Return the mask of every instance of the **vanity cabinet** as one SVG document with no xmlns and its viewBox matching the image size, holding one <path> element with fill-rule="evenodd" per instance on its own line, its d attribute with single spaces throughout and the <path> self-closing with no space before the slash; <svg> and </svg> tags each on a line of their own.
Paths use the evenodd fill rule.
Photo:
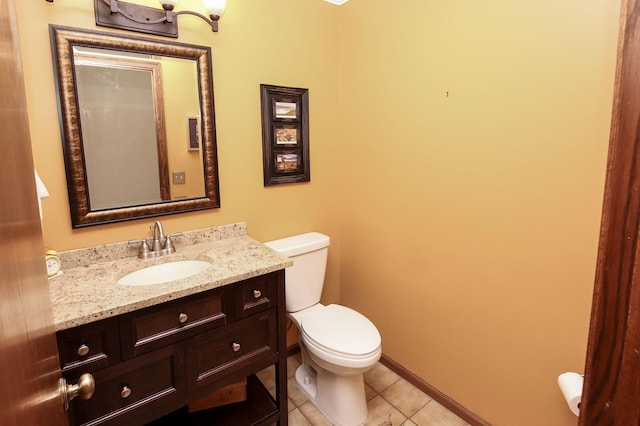
<svg viewBox="0 0 640 426">
<path fill-rule="evenodd" d="M 274 272 L 128 313 L 57 332 L 62 374 L 68 382 L 76 382 L 81 374 L 89 372 L 95 377 L 95 393 L 89 400 L 74 399 L 70 404 L 69 418 L 71 425 L 88 425 L 197 424 L 269 425 L 275 423 L 287 425 L 285 302 L 284 297 L 284 270 Z M 184 408 L 190 402 L 248 376 L 247 401 L 190 414 Z M 276 397 L 272 398 L 253 374 L 271 365 L 276 367 Z"/>
</svg>

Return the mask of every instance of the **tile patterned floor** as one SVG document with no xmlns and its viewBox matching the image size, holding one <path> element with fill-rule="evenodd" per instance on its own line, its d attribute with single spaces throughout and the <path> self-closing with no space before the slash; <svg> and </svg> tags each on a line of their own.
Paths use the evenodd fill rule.
<svg viewBox="0 0 640 426">
<path fill-rule="evenodd" d="M 369 410 L 366 426 L 469 426 L 466 422 L 458 417 L 382 364 L 377 363 L 375 367 L 365 374 L 365 381 L 368 410 Z M 289 426 L 331 426 L 331 422 L 298 390 L 293 377 L 296 369 L 300 364 L 300 353 L 288 357 L 288 390 Z M 275 389 L 274 368 L 272 367 L 259 372 L 258 376 L 265 386 L 273 394 Z"/>
</svg>

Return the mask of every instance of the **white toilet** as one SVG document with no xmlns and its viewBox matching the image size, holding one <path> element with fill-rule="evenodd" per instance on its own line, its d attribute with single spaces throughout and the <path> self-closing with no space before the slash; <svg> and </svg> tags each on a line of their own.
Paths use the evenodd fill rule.
<svg viewBox="0 0 640 426">
<path fill-rule="evenodd" d="M 363 373 L 375 365 L 381 355 L 381 337 L 374 324 L 363 315 L 349 308 L 334 304 L 325 306 L 319 303 L 324 282 L 329 242 L 329 237 L 320 233 L 312 232 L 264 243 L 269 247 L 292 259 L 294 264 L 285 271 L 286 312 L 299 328 L 299 344 L 302 354 L 302 365 L 296 370 L 295 379 L 299 389 L 337 426 L 353 426 L 365 424 L 367 416 L 367 409 Z"/>
</svg>

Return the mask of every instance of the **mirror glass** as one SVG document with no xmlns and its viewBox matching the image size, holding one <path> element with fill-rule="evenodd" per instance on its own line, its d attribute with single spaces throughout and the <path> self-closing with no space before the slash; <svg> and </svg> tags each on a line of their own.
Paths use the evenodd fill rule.
<svg viewBox="0 0 640 426">
<path fill-rule="evenodd" d="M 73 227 L 78 227 L 218 207 L 219 203 L 210 49 L 206 47 L 51 26 L 66 167 Z"/>
</svg>

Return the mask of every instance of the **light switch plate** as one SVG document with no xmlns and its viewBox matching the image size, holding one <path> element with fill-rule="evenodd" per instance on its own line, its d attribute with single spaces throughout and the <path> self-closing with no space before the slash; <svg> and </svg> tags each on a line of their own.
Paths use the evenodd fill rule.
<svg viewBox="0 0 640 426">
<path fill-rule="evenodd" d="M 174 184 L 185 184 L 185 172 L 183 171 L 174 171 L 173 173 L 172 171 L 173 183 Z"/>
</svg>

